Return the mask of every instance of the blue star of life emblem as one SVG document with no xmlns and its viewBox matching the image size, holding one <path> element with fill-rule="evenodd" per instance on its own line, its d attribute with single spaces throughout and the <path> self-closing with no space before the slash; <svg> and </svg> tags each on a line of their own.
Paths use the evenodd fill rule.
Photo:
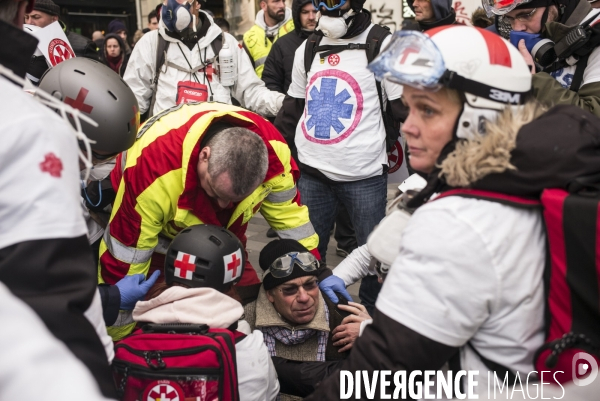
<svg viewBox="0 0 600 401">
<path fill-rule="evenodd" d="M 305 124 L 309 130 L 315 127 L 314 136 L 320 139 L 331 139 L 331 127 L 339 134 L 344 130 L 345 126 L 339 119 L 351 119 L 354 105 L 345 103 L 351 96 L 346 88 L 336 96 L 337 79 L 329 78 L 322 78 L 321 82 L 320 91 L 314 85 L 310 92 L 311 100 L 308 100 L 308 108 L 307 113 L 310 117 Z"/>
</svg>

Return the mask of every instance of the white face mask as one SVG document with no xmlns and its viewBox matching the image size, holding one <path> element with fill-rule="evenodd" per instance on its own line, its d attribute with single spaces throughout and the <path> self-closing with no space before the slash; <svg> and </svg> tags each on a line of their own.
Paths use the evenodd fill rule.
<svg viewBox="0 0 600 401">
<path fill-rule="evenodd" d="M 348 27 L 343 17 L 333 17 L 322 15 L 315 30 L 319 30 L 323 32 L 324 36 L 334 39 L 338 39 L 342 37 L 347 33 Z"/>
<path fill-rule="evenodd" d="M 338 39 L 342 37 L 346 34 L 348 30 L 348 26 L 346 20 L 350 17 L 355 14 L 354 10 L 350 9 L 340 17 L 334 17 L 323 15 L 320 17 L 316 30 L 319 30 L 323 32 L 324 36 L 334 39 Z"/>
</svg>

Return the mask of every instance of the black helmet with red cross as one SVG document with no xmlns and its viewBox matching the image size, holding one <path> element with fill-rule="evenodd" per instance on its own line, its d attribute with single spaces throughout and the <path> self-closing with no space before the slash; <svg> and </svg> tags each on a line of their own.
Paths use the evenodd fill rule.
<svg viewBox="0 0 600 401">
<path fill-rule="evenodd" d="M 189 227 L 180 232 L 173 240 L 168 249 L 165 261 L 165 280 L 168 286 L 179 283 L 187 287 L 209 287 L 221 292 L 226 292 L 230 287 L 241 279 L 242 273 L 246 260 L 244 249 L 240 240 L 231 232 L 223 227 L 202 224 Z"/>
<path fill-rule="evenodd" d="M 81 57 L 76 57 L 61 62 L 46 72 L 41 78 L 39 88 L 60 100 L 79 110 L 97 123 L 96 127 L 85 122 L 81 123 L 81 129 L 86 136 L 96 142 L 91 144 L 92 149 L 97 159 L 105 159 L 124 151 L 131 147 L 135 141 L 140 122 L 139 107 L 134 94 L 121 77 L 105 65 L 96 61 Z"/>
</svg>

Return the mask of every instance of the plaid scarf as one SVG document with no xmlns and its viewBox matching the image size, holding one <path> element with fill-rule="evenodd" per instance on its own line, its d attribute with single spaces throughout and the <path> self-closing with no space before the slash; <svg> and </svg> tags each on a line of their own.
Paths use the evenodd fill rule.
<svg viewBox="0 0 600 401">
<path fill-rule="evenodd" d="M 311 329 L 293 330 L 278 326 L 271 326 L 267 327 L 262 327 L 261 330 L 264 336 L 264 340 L 269 352 L 270 356 L 276 356 L 276 340 L 279 341 L 285 345 L 294 345 L 303 343 L 307 340 L 315 335 L 318 335 L 318 346 L 317 350 L 316 361 L 325 361 L 325 354 L 328 337 L 329 332 Z M 328 309 L 324 304 L 327 324 L 329 324 L 329 313 Z"/>
</svg>

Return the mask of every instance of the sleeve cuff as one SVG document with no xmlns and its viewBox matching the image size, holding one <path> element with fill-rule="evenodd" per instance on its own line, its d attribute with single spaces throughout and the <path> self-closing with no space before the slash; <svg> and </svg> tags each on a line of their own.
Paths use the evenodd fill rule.
<svg viewBox="0 0 600 401">
<path fill-rule="evenodd" d="M 101 297 L 103 313 L 103 316 L 106 326 L 112 326 L 116 321 L 119 314 L 120 303 L 121 301 L 120 291 L 116 285 L 112 285 L 100 284 L 98 288 Z"/>
</svg>

